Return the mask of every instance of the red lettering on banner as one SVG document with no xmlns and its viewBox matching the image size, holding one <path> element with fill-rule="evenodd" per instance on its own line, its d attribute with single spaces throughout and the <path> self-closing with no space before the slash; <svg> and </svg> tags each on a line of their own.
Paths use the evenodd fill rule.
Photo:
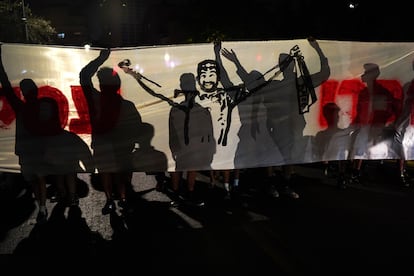
<svg viewBox="0 0 414 276">
<path fill-rule="evenodd" d="M 350 110 L 346 110 L 350 115 L 351 121 L 354 121 L 357 115 L 358 94 L 365 88 L 365 84 L 359 79 L 351 79 L 349 80 L 344 80 L 340 82 L 336 80 L 329 80 L 322 84 L 320 88 L 320 105 L 318 119 L 319 126 L 323 128 L 327 126 L 325 119 L 323 116 L 322 109 L 324 105 L 329 102 L 334 102 L 338 104 L 342 99 L 346 98 L 350 99 L 351 104 L 349 106 Z M 402 109 L 403 97 L 404 97 L 402 87 L 399 81 L 395 80 L 377 80 L 381 85 L 385 87 L 400 104 L 392 111 L 392 116 L 388 119 L 387 123 L 393 122 L 400 114 Z"/>
<path fill-rule="evenodd" d="M 7 100 L 6 97 L 1 95 L 0 98 L 0 122 L 2 122 L 2 124 L 0 124 L 0 128 L 8 128 L 10 125 L 15 119 L 15 114 L 11 106 Z M 13 88 L 16 95 L 20 98 L 22 98 L 21 93 L 19 88 Z"/>
<path fill-rule="evenodd" d="M 71 92 L 74 103 L 79 117 L 71 119 L 69 123 L 69 130 L 75 133 L 80 134 L 91 134 L 91 129 L 89 111 L 87 102 L 82 91 L 81 86 L 71 86 Z"/>
<path fill-rule="evenodd" d="M 351 101 L 350 110 L 346 110 L 350 115 L 351 122 L 354 121 L 357 115 L 357 110 L 358 98 L 359 94 L 361 91 L 365 86 L 363 82 L 359 79 L 353 79 L 349 80 L 346 80 L 342 81 L 339 87 L 338 92 L 338 97 L 349 97 Z"/>
<path fill-rule="evenodd" d="M 57 103 L 59 107 L 59 117 L 62 128 L 66 126 L 68 119 L 68 114 L 69 106 L 68 101 L 64 94 L 59 90 L 53 87 L 49 86 L 43 86 L 38 88 L 38 98 L 46 97 L 53 98 Z M 12 108 L 5 97 L 6 96 L 0 96 L 0 99 L 2 103 L 2 107 L 0 111 L 0 121 L 2 121 L 5 127 L 9 127 L 15 119 L 15 114 Z M 13 87 L 14 92 L 20 99 L 25 100 L 22 96 L 21 91 L 19 87 Z"/>
<path fill-rule="evenodd" d="M 327 127 L 327 124 L 323 116 L 322 109 L 324 105 L 329 102 L 335 102 L 338 104 L 342 98 L 349 98 L 351 103 L 347 111 L 350 115 L 352 122 L 356 117 L 357 113 L 358 95 L 365 86 L 360 79 L 351 79 L 342 81 L 334 80 L 329 80 L 323 83 L 320 87 L 318 123 L 321 128 Z M 81 86 L 71 86 L 71 92 L 73 101 L 79 117 L 73 118 L 69 121 L 69 130 L 78 134 L 91 134 L 91 129 L 88 105 L 83 93 Z M 43 86 L 39 88 L 39 97 L 52 97 L 58 104 L 60 121 L 63 128 L 68 124 L 69 104 L 67 98 L 59 89 L 49 86 Z M 392 122 L 400 115 L 404 98 L 402 86 L 398 80 L 378 80 L 378 82 L 388 90 L 392 94 L 394 98 L 400 101 L 400 105 L 394 110 L 392 116 L 389 118 L 387 124 Z M 0 128 L 6 128 L 10 126 L 16 118 L 13 110 L 4 95 L 0 97 Z M 410 124 L 414 126 L 414 102 L 411 103 Z M 13 87 L 15 93 L 22 99 L 21 92 L 19 87 Z M 414 84 L 407 94 L 414 94 Z"/>
</svg>

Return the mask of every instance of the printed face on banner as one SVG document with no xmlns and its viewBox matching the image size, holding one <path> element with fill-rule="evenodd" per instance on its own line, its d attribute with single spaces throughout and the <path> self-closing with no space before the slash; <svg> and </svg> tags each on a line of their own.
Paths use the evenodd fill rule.
<svg viewBox="0 0 414 276">
<path fill-rule="evenodd" d="M 201 63 L 200 64 L 198 70 L 198 74 L 197 79 L 200 85 L 200 87 L 203 91 L 208 92 L 213 92 L 217 89 L 218 81 L 218 76 L 217 67 L 215 62 L 209 61 L 208 60 Z"/>
</svg>

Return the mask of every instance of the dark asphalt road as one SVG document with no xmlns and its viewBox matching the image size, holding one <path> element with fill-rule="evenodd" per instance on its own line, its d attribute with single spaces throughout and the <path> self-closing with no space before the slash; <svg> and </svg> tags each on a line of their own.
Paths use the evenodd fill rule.
<svg viewBox="0 0 414 276">
<path fill-rule="evenodd" d="M 79 187 L 82 195 L 79 208 L 61 208 L 54 203 L 48 202 L 49 220 L 45 225 L 35 225 L 35 206 L 31 197 L 13 198 L 3 196 L 1 202 L 0 253 L 14 257 L 27 256 L 45 257 L 56 256 L 82 256 L 90 264 L 95 257 L 100 260 L 91 270 L 94 274 L 121 275 L 132 269 L 149 271 L 153 273 L 170 272 L 237 273 L 260 275 L 274 273 L 294 275 L 308 275 L 316 273 L 334 275 L 389 273 L 393 275 L 412 275 L 414 270 L 412 266 L 414 243 L 414 189 L 397 186 L 393 164 L 387 163 L 379 167 L 377 161 L 370 161 L 364 170 L 364 185 L 350 186 L 344 190 L 338 190 L 335 185 L 335 179 L 324 176 L 320 166 L 311 164 L 297 167 L 294 187 L 301 197 L 295 200 L 287 197 L 271 198 L 264 194 L 261 186 L 263 182 L 256 170 L 243 170 L 240 182 L 240 191 L 230 200 L 223 200 L 223 189 L 219 187 L 209 190 L 206 183 L 207 177 L 200 174 L 197 191 L 205 197 L 206 204 L 203 208 L 187 205 L 172 206 L 168 196 L 155 190 L 155 176 L 142 173 L 134 173 L 132 199 L 134 211 L 126 214 L 101 215 L 100 211 L 105 200 L 102 190 L 92 182 L 87 174 L 79 174 Z M 3 194 L 13 194 L 13 189 L 3 183 Z"/>
</svg>

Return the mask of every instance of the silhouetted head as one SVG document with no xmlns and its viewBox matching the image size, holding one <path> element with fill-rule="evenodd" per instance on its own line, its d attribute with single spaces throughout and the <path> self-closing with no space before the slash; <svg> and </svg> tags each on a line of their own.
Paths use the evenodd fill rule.
<svg viewBox="0 0 414 276">
<path fill-rule="evenodd" d="M 194 98 L 198 93 L 196 86 L 196 79 L 193 73 L 183 73 L 180 77 L 180 85 L 181 93 L 184 93 L 186 99 Z"/>
<path fill-rule="evenodd" d="M 247 89 L 250 90 L 254 89 L 261 86 L 261 85 L 265 84 L 266 81 L 263 74 L 260 72 L 256 70 L 252 70 L 248 75 L 246 85 Z"/>
<path fill-rule="evenodd" d="M 200 86 L 201 90 L 205 91 L 206 92 L 213 92 L 217 90 L 218 84 L 220 80 L 220 71 L 216 61 L 214 60 L 205 60 L 201 62 L 200 62 L 197 67 L 197 75 L 196 79 Z"/>
<path fill-rule="evenodd" d="M 39 100 L 39 119 L 45 121 L 47 120 L 59 118 L 59 110 L 57 102 L 53 98 L 47 97 L 41 97 Z"/>
<path fill-rule="evenodd" d="M 364 72 L 361 76 L 362 81 L 365 82 L 367 81 L 377 79 L 380 74 L 380 70 L 378 65 L 374 63 L 366 63 L 363 65 L 364 71 Z"/>
<path fill-rule="evenodd" d="M 59 108 L 58 104 L 56 100 L 50 97 L 42 97 L 38 99 L 39 105 L 39 121 L 40 125 L 38 126 L 38 130 L 41 135 L 55 135 L 63 130 L 63 126 L 61 125 L 59 113 Z"/>
<path fill-rule="evenodd" d="M 339 120 L 339 113 L 340 109 L 338 105 L 337 104 L 333 102 L 329 102 L 323 106 L 323 115 L 329 125 L 336 125 Z"/>
<path fill-rule="evenodd" d="M 180 87 L 183 92 L 187 92 L 188 91 L 193 92 L 191 91 L 196 91 L 196 80 L 194 74 L 190 73 L 183 73 L 180 77 Z"/>
<path fill-rule="evenodd" d="M 152 124 L 148 123 L 142 123 L 140 126 L 140 134 L 138 137 L 138 141 L 137 141 L 140 146 L 140 148 L 150 145 L 151 141 L 154 136 L 155 132 L 154 126 Z"/>
<path fill-rule="evenodd" d="M 38 95 L 38 88 L 37 86 L 32 79 L 23 79 L 20 83 L 20 88 L 24 97 L 26 101 L 32 101 L 37 99 Z"/>
<path fill-rule="evenodd" d="M 98 70 L 97 75 L 101 92 L 106 93 L 117 93 L 119 90 L 121 86 L 121 81 L 119 76 L 117 72 L 111 68 L 109 67 L 102 67 Z"/>
</svg>

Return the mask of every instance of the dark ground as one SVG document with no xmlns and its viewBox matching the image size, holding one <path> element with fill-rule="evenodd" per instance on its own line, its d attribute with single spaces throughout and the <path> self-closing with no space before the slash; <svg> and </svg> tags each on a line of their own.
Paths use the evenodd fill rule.
<svg viewBox="0 0 414 276">
<path fill-rule="evenodd" d="M 364 169 L 363 185 L 351 185 L 345 190 L 336 189 L 334 176 L 324 176 L 320 163 L 297 166 L 294 187 L 300 195 L 300 199 L 292 199 L 285 196 L 271 198 L 265 194 L 262 187 L 264 182 L 257 169 L 242 170 L 240 191 L 229 200 L 224 200 L 222 187 L 207 189 L 206 175 L 200 175 L 197 192 L 205 198 L 206 206 L 200 207 L 183 204 L 174 207 L 166 194 L 154 190 L 155 184 L 154 176 L 141 173 L 134 173 L 132 195 L 133 211 L 125 214 L 118 212 L 104 217 L 100 212 L 104 202 L 103 191 L 86 175 L 79 175 L 81 202 L 79 207 L 64 208 L 55 203 L 48 202 L 49 220 L 44 226 L 35 224 L 36 207 L 31 196 L 15 197 L 19 191 L 20 176 L 15 175 L 11 184 L 3 179 L 1 201 L 0 251 L 14 273 L 1 275 L 11 275 L 35 268 L 22 265 L 21 259 L 49 260 L 57 257 L 64 264 L 58 275 L 65 274 L 92 273 L 96 275 L 121 275 L 132 272 L 134 276 L 144 271 L 152 273 L 177 272 L 220 274 L 224 273 L 302 275 L 318 274 L 341 275 L 388 273 L 392 275 L 412 275 L 414 270 L 412 266 L 414 242 L 414 195 L 412 187 L 401 187 L 397 182 L 395 164 L 388 161 L 381 165 L 378 161 L 367 161 Z M 55 273 L 50 269 L 46 269 L 46 273 Z M 410 165 L 407 172 L 413 173 Z"/>
</svg>

